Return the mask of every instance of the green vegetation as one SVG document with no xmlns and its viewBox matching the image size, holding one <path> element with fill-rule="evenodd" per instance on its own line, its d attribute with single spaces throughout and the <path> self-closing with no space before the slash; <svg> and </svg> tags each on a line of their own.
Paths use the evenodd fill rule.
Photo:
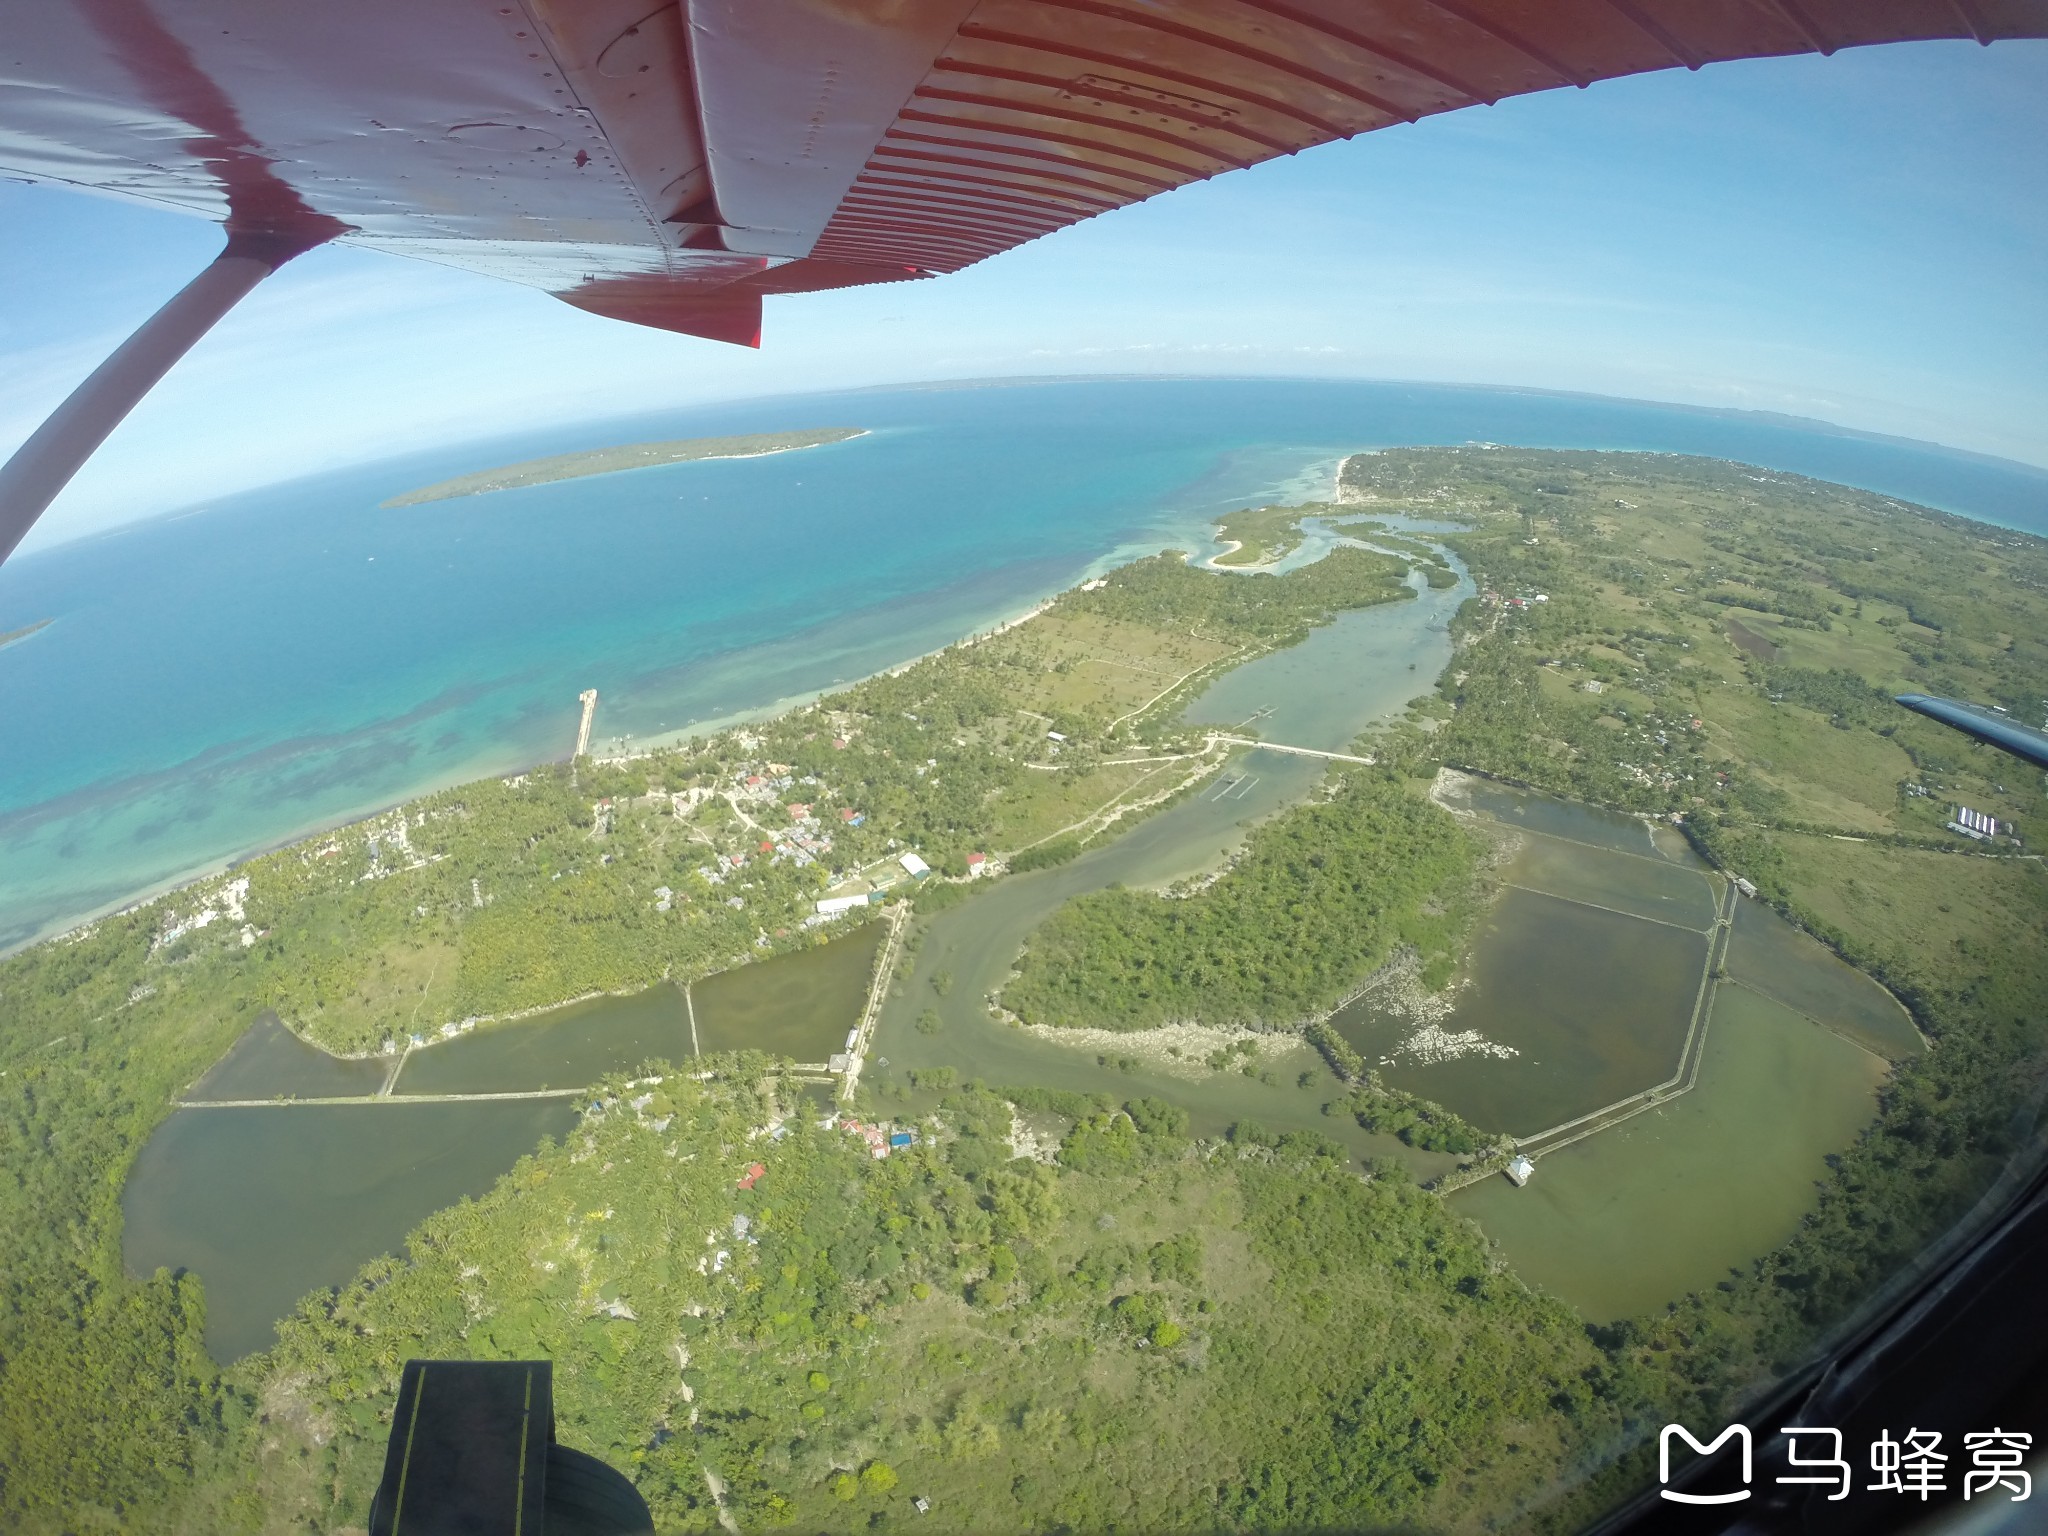
<svg viewBox="0 0 2048 1536">
<path fill-rule="evenodd" d="M 1492 1138 L 1455 1114 L 1418 1096 L 1385 1087 L 1371 1077 L 1346 1100 L 1329 1107 L 1350 1112 L 1362 1128 L 1396 1135 L 1400 1140 L 1421 1150 L 1467 1155 L 1482 1151 Z"/>
<path fill-rule="evenodd" d="M 1838 1162 L 1804 1228 L 1787 1246 L 1660 1319 L 1622 1325 L 1605 1337 L 1632 1366 L 1686 1370 L 1729 1391 L 1781 1369 L 1964 1212 L 2020 1146 L 2016 1117 L 2048 1058 L 2048 884 L 2037 866 L 1941 831 L 1957 800 L 2016 823 L 2026 843 L 2048 838 L 2048 813 L 2034 777 L 2007 758 L 1888 704 L 1895 691 L 1937 691 L 2030 710 L 2048 691 L 2048 543 L 1851 489 L 1731 464 L 1648 455 L 1442 449 L 1354 456 L 1342 474 L 1347 497 L 1468 519 L 1476 531 L 1452 539 L 1486 591 L 1458 619 L 1459 656 L 1438 686 L 1449 718 L 1429 736 L 1405 725 L 1388 739 L 1453 764 L 1622 809 L 1679 814 L 1695 847 L 1902 998 L 1936 1049 L 1896 1065 L 1876 1122 Z"/>
<path fill-rule="evenodd" d="M 636 990 L 668 976 L 691 979 L 758 955 L 816 941 L 797 924 L 824 883 L 821 870 L 786 859 L 755 857 L 735 871 L 673 811 L 666 775 L 698 766 L 685 757 L 645 766 L 554 768 L 466 785 L 332 835 L 250 861 L 235 873 L 247 882 L 241 927 L 231 920 L 178 931 L 198 913 L 222 907 L 218 882 L 166 899 L 152 914 L 163 926 L 141 963 L 150 975 L 203 953 L 223 963 L 241 994 L 329 1049 L 360 1052 L 461 1018 L 511 1014 L 590 994 Z M 664 912 L 655 891 L 665 885 L 676 897 Z"/>
<path fill-rule="evenodd" d="M 1404 942 L 1432 958 L 1453 948 L 1469 918 L 1475 847 L 1450 814 L 1409 792 L 1395 769 L 1370 769 L 1342 775 L 1328 799 L 1297 808 L 1256 830 L 1235 866 L 1207 888 L 1181 899 L 1114 888 L 1067 903 L 1033 935 L 1015 980 L 1002 991 L 1003 1004 L 1031 1023 L 1132 1030 L 1178 1021 L 1288 1028 L 1335 1005 Z"/>
<path fill-rule="evenodd" d="M 1119 571 L 1092 592 L 1066 594 L 1026 626 L 931 657 L 766 725 L 624 762 L 590 761 L 462 786 L 281 851 L 0 962 L 0 1220 L 14 1237 L 0 1285 L 0 1524 L 28 1529 L 157 1518 L 184 1490 L 252 1452 L 234 1436 L 252 1398 L 224 1381 L 203 1353 L 201 1289 L 195 1276 L 124 1276 L 118 1196 L 132 1159 L 178 1095 L 266 1008 L 329 1049 L 366 1052 L 469 1016 L 499 1015 L 705 973 L 821 940 L 841 926 L 804 927 L 817 896 L 919 847 L 939 870 L 963 869 L 966 853 L 1031 840 L 1109 810 L 1128 819 L 1208 763 L 1167 724 L 1173 685 L 1219 662 L 1292 640 L 1339 609 L 1401 597 L 1398 562 L 1364 556 L 1333 572 L 1227 582 L 1166 555 Z M 1101 761 L 1137 744 L 1181 760 L 1127 767 Z M 266 1523 L 261 1501 L 215 1512 L 224 1527 Z M 1046 761 L 1048 716 L 1068 738 L 1051 773 L 1027 765 Z M 1048 861 L 1080 846 L 1080 829 L 1046 843 Z M 967 888 L 928 879 L 919 898 Z M 950 1071 L 923 1074 L 940 1091 Z"/>
<path fill-rule="evenodd" d="M 610 447 L 528 461 L 466 475 L 401 494 L 381 504 L 386 507 L 399 507 L 653 466 L 712 459 L 761 456 L 845 441 L 865 434 L 865 429 L 832 428 L 827 429 L 676 440 Z"/>
<path fill-rule="evenodd" d="M 1335 1075 L 1353 1089 L 1347 1097 L 1324 1105 L 1325 1114 L 1350 1113 L 1362 1128 L 1396 1135 L 1403 1143 L 1425 1151 L 1437 1151 L 1466 1156 L 1483 1151 L 1495 1152 L 1487 1134 L 1444 1107 L 1383 1084 L 1354 1048 L 1328 1022 L 1316 1021 L 1305 1028 L 1304 1037 L 1322 1053 Z"/>
<path fill-rule="evenodd" d="M 730 1060 L 704 1084 L 670 1077 L 659 1086 L 682 1111 L 665 1129 L 618 1084 L 563 1145 L 542 1147 L 481 1200 L 434 1216 L 414 1235 L 405 1258 L 377 1263 L 337 1294 L 310 1298 L 271 1353 L 239 1367 L 226 1394 L 238 1415 L 184 1517 L 217 1530 L 253 1520 L 325 1531 L 361 1521 L 383 1456 L 396 1371 L 408 1355 L 553 1358 L 559 1434 L 632 1474 L 665 1530 L 713 1530 L 712 1471 L 740 1527 L 861 1528 L 925 1496 L 947 1529 L 1300 1527 L 1453 1526 L 1507 1511 L 1520 1485 L 1620 1432 L 1634 1390 L 1567 1311 L 1500 1275 L 1474 1231 L 1392 1171 L 1361 1180 L 1331 1143 L 1239 1124 L 1225 1141 L 1190 1142 L 1185 1113 L 1153 1100 L 1086 1105 L 1050 1166 L 1009 1155 L 1010 1102 L 978 1087 L 951 1094 L 922 1125 L 919 1145 L 878 1163 L 858 1140 L 777 1102 L 755 1063 Z M 734 1187 L 750 1159 L 768 1169 L 751 1191 Z M 750 1134 L 781 1121 L 778 1141 Z"/>
<path fill-rule="evenodd" d="M 86 933 L 40 946 L 0 967 L 0 1203 L 0 1225 L 8 1234 L 8 1262 L 0 1268 L 0 1525 L 24 1529 L 112 1525 L 116 1510 L 154 1509 L 186 1486 L 239 1410 L 222 1393 L 202 1342 L 204 1301 L 197 1280 L 163 1273 L 138 1281 L 124 1277 L 120 1256 L 120 1189 L 131 1158 L 168 1109 L 170 1097 L 219 1057 L 247 1023 L 254 1000 L 237 994 L 229 967 L 208 954 L 147 974 L 153 914 L 135 913 L 103 921 Z"/>
<path fill-rule="evenodd" d="M 1263 576 L 1247 581 L 1218 582 L 1174 556 L 1161 556 L 1126 567 L 1110 576 L 1102 589 L 1078 597 L 1085 609 L 1112 620 L 1164 629 L 1190 621 L 1205 636 L 1233 641 L 1240 646 L 1260 642 L 1269 647 L 1293 644 L 1337 612 L 1407 597 L 1401 582 L 1404 563 L 1360 548 L 1339 547 L 1323 559 L 1280 576 Z"/>
<path fill-rule="evenodd" d="M 1083 845 L 1078 838 L 1066 837 L 1035 845 L 1012 855 L 1007 863 L 1012 873 L 1024 873 L 1032 870 L 1053 867 L 1070 861 L 1083 851 Z"/>
<path fill-rule="evenodd" d="M 285 1323 L 278 1347 L 221 1372 L 203 1354 L 198 1280 L 121 1273 L 119 1189 L 134 1155 L 174 1098 L 267 1006 L 320 1041 L 367 1050 L 411 1028 L 698 974 L 833 932 L 802 923 L 823 890 L 883 885 L 906 847 L 940 870 L 917 891 L 962 893 L 968 852 L 1068 858 L 1119 809 L 1135 815 L 1214 763 L 1173 714 L 1200 677 L 1354 606 L 1399 596 L 1400 561 L 1347 548 L 1288 576 L 1203 574 L 1171 556 L 1136 563 L 1024 624 L 748 730 L 641 758 L 471 784 L 297 847 L 0 962 L 0 1224 L 0 1524 L 21 1531 L 359 1529 L 378 1472 L 400 1362 L 418 1354 L 553 1359 L 562 1438 L 629 1471 L 670 1530 L 713 1530 L 712 1473 L 741 1528 L 858 1529 L 904 1518 L 919 1495 L 948 1528 L 1567 1528 L 1642 1477 L 1644 1425 L 1722 1419 L 1964 1211 L 2008 1158 L 2044 1059 L 2048 886 L 2038 867 L 1941 831 L 1957 799 L 2048 837 L 2036 784 L 2006 760 L 1882 702 L 1906 686 L 2026 706 L 2048 695 L 2048 545 L 1834 486 L 1669 457 L 1424 449 L 1349 460 L 1346 501 L 1467 520 L 1456 544 L 1490 596 L 1467 606 L 1439 693 L 1368 743 L 1379 762 L 1257 830 L 1223 878 L 1177 898 L 1111 890 L 1070 905 L 1042 927 L 1004 1001 L 1029 1018 L 1130 1028 L 1171 1019 L 1301 1025 L 1404 944 L 1447 981 L 1484 895 L 1473 838 L 1419 792 L 1438 761 L 1685 823 L 1694 844 L 1904 999 L 1936 1048 L 1896 1066 L 1872 1128 L 1845 1154 L 1792 1242 L 1658 1316 L 1592 1329 L 1503 1270 L 1477 1230 L 1389 1166 L 1356 1167 L 1329 1141 L 1240 1122 L 1222 1139 L 1191 1140 L 1186 1109 L 1162 1099 L 965 1084 L 952 1066 L 907 1073 L 928 1103 L 915 1145 L 884 1160 L 783 1092 L 762 1058 L 717 1060 L 711 1077 L 603 1085 L 600 1111 Z M 1308 1029 L 1347 1086 L 1327 1108 L 1422 1148 L 1488 1158 L 1478 1130 L 1383 1084 L 1328 1028 Z M 1013 1156 L 1017 1113 L 1058 1118 L 1053 1162 Z"/>
<path fill-rule="evenodd" d="M 1302 541 L 1301 521 L 1306 517 L 1337 513 L 1344 509 L 1322 504 L 1252 507 L 1225 515 L 1217 524 L 1218 541 L 1238 544 L 1237 548 L 1215 556 L 1212 563 L 1218 566 L 1251 567 L 1275 563 L 1298 548 Z"/>
</svg>

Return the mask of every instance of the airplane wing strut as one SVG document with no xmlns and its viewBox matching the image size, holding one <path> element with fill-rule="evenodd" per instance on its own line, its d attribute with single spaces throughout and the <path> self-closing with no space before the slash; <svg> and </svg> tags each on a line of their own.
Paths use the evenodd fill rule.
<svg viewBox="0 0 2048 1536">
<path fill-rule="evenodd" d="M 231 237 L 226 249 L 163 306 L 87 377 L 0 469 L 0 564 L 6 560 L 49 504 L 111 432 L 184 354 L 268 275 L 305 248 L 270 240 Z"/>
</svg>

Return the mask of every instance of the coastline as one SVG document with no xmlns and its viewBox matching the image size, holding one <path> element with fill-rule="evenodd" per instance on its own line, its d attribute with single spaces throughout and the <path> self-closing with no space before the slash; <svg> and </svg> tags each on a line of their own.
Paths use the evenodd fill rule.
<svg viewBox="0 0 2048 1536">
<path fill-rule="evenodd" d="M 1144 537 L 1126 539 L 1093 558 L 1061 585 L 1037 592 L 1020 611 L 1012 598 L 952 638 L 858 675 L 763 701 L 649 736 L 607 737 L 590 754 L 594 761 L 628 763 L 705 737 L 800 710 L 831 693 L 879 677 L 899 675 L 929 658 L 1005 634 L 1043 613 L 1062 594 L 1117 568 L 1192 543 L 1189 534 L 1208 529 L 1210 540 L 1221 514 L 1206 511 L 1163 519 Z M 415 787 L 402 796 L 371 801 L 295 829 L 291 833 L 197 863 L 0 950 L 0 962 L 42 944 L 73 940 L 100 922 L 159 904 L 231 872 L 242 863 L 296 843 L 363 823 L 431 795 L 481 778 L 509 776 L 568 759 L 566 754 L 501 764 L 473 763 Z M 1317 460 L 1293 478 L 1306 491 L 1308 482 L 1326 472 L 1336 483 L 1350 454 Z M 1226 574 L 1258 573 L 1268 567 L 1209 567 L 1205 557 L 1186 553 L 1188 564 Z M 574 998 L 545 1006 L 562 1007 Z"/>
<path fill-rule="evenodd" d="M 1292 566 L 1313 561 L 1344 538 L 1330 517 L 1304 519 L 1301 538 L 1294 547 L 1247 564 L 1223 563 L 1246 546 L 1241 539 L 1216 536 L 1232 515 L 1228 510 L 1206 514 L 1202 521 L 1208 552 L 1188 555 L 1189 563 L 1197 568 L 1221 574 L 1280 574 Z M 1359 451 L 1349 451 L 1333 456 L 1312 458 L 1300 471 L 1269 487 L 1271 506 L 1294 507 L 1316 502 L 1340 506 L 1344 468 Z M 1328 542 L 1318 549 L 1308 526 L 1315 523 Z M 1318 489 L 1318 480 L 1327 480 L 1327 489 Z"/>
<path fill-rule="evenodd" d="M 1030 608 L 986 628 L 977 628 L 956 640 L 932 647 L 896 663 L 854 677 L 723 714 L 644 737 L 606 737 L 605 752 L 591 751 L 591 760 L 612 765 L 638 761 L 660 751 L 671 750 L 697 739 L 797 711 L 836 691 L 852 688 L 875 678 L 898 675 L 931 658 L 957 648 L 973 645 L 1022 625 L 1047 610 L 1059 592 L 1037 599 Z"/>
<path fill-rule="evenodd" d="M 876 678 L 900 675 L 918 664 L 955 649 L 982 643 L 1022 626 L 1046 611 L 1058 597 L 1109 571 L 1175 548 L 1173 539 L 1126 543 L 1090 561 L 1070 582 L 1029 598 L 1029 606 L 1018 612 L 1010 601 L 994 612 L 1000 616 L 978 622 L 956 638 L 932 645 L 898 661 L 846 678 L 645 736 L 609 736 L 600 738 L 605 750 L 591 752 L 592 761 L 619 763 L 635 761 L 659 751 L 674 749 L 696 739 L 796 711 L 830 694 Z"/>
<path fill-rule="evenodd" d="M 1030 621 L 1062 593 L 1113 570 L 1166 551 L 1197 549 L 1211 543 L 1224 509 L 1190 495 L 1176 505 L 1157 508 L 1153 516 L 1053 584 L 990 604 L 964 623 L 957 621 L 909 655 L 811 688 L 778 695 L 650 735 L 599 735 L 590 752 L 594 760 L 627 762 L 701 738 L 799 710 L 833 692 L 878 677 L 894 675 L 954 648 L 992 638 Z M 75 914 L 61 917 L 17 942 L 0 945 L 0 962 L 42 944 L 74 939 L 102 921 L 169 900 L 227 874 L 244 862 L 308 839 L 355 826 L 436 793 L 483 778 L 509 776 L 568 759 L 566 744 L 562 754 L 496 760 L 486 755 L 407 788 L 403 794 L 366 800 L 255 843 L 197 861 Z M 1322 487 L 1338 485 L 1352 454 L 1315 452 L 1257 494 L 1329 500 Z M 1254 574 L 1303 562 L 1327 551 L 1307 540 L 1275 567 L 1210 567 L 1202 554 L 1185 554 L 1189 564 L 1223 573 Z M 904 639 L 915 646 L 920 638 L 912 632 Z"/>
<path fill-rule="evenodd" d="M 489 777 L 526 772 L 556 758 L 504 768 L 472 766 L 428 782 L 395 799 L 381 799 L 311 823 L 284 836 L 204 860 L 89 910 L 85 915 L 72 918 L 11 946 L 0 945 L 0 963 L 39 945 L 78 938 L 102 921 L 146 908 L 219 877 L 256 858 L 320 836 L 364 823 L 441 791 Z"/>
<path fill-rule="evenodd" d="M 606 738 L 603 751 L 591 752 L 593 761 L 629 763 L 699 738 L 794 712 L 829 694 L 878 677 L 893 676 L 956 647 L 977 644 L 1023 625 L 1047 610 L 1059 595 L 1098 575 L 1162 551 L 1167 545 L 1125 543 L 1089 562 L 1078 576 L 1052 591 L 1039 594 L 1020 612 L 1007 602 L 992 621 L 980 621 L 957 638 L 853 677 L 769 700 L 648 737 Z M 361 824 L 442 791 L 483 778 L 513 775 L 567 759 L 566 755 L 495 766 L 472 765 L 419 786 L 400 797 L 375 801 L 301 827 L 288 835 L 201 862 L 106 903 L 14 945 L 0 948 L 0 962 L 44 944 L 75 940 L 106 919 L 149 908 L 226 875 L 245 862 L 306 840 Z M 583 999 L 565 999 L 528 1012 L 540 1012 Z M 515 1015 L 492 1020 L 505 1023 Z"/>
</svg>

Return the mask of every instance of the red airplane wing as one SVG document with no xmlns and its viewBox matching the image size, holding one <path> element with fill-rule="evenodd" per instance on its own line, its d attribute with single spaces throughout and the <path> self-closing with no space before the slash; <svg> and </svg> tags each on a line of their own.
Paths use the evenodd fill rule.
<svg viewBox="0 0 2048 1536">
<path fill-rule="evenodd" d="M 226 222 L 231 236 L 293 250 L 331 237 L 547 288 L 580 307 L 633 322 L 747 343 L 758 341 L 761 296 L 946 273 L 1078 220 L 1235 167 L 1387 125 L 1518 94 L 1671 67 L 1908 39 L 2048 36 L 2048 0 L 671 0 L 357 0 L 342 6 L 271 0 L 41 0 L 7 22 L 0 92 L 0 165 L 13 173 L 184 208 Z"/>
</svg>

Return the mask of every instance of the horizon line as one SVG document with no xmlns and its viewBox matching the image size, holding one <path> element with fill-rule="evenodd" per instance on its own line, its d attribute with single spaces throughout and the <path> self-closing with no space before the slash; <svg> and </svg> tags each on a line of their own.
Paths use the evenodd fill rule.
<svg viewBox="0 0 2048 1536">
<path fill-rule="evenodd" d="M 220 492 L 20 551 L 8 564 L 210 510 L 222 500 L 254 495 L 468 446 L 507 442 L 564 425 L 571 429 L 700 411 L 877 394 L 995 388 L 1152 383 L 1210 383 L 1332 385 L 1378 385 L 1605 402 L 1721 418 L 1744 419 L 1792 427 L 1822 435 L 1909 448 L 2048 479 L 2048 465 L 1925 439 L 1849 426 L 1823 418 L 1761 408 L 1710 405 L 1547 386 L 1358 375 L 1120 372 L 1108 373 L 983 375 L 905 380 L 799 392 L 782 391 L 582 417 L 570 422 L 455 438 L 435 447 L 357 460 L 301 474 Z M 1455 446 L 1434 443 L 1390 446 Z M 1667 450 L 1579 450 L 1584 451 L 1671 451 Z"/>
</svg>

